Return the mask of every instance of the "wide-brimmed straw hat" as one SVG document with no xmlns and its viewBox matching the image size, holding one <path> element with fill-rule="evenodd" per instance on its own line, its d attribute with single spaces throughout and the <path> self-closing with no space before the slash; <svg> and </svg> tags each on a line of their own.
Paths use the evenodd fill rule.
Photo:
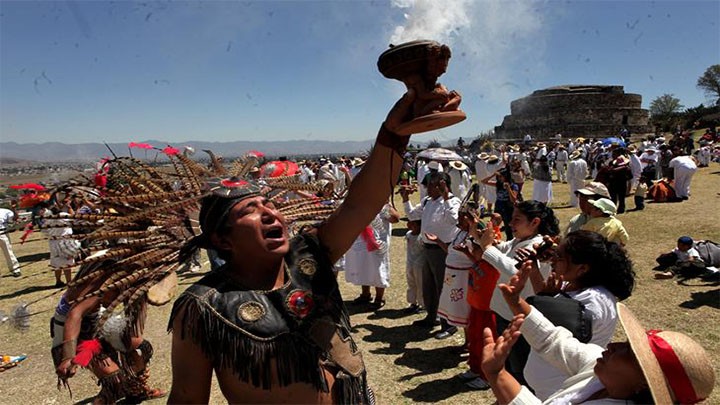
<svg viewBox="0 0 720 405">
<path fill-rule="evenodd" d="M 582 155 L 582 152 L 579 150 L 575 150 L 569 155 L 569 159 L 572 160 L 576 159 Z"/>
<path fill-rule="evenodd" d="M 479 154 L 478 153 L 477 158 L 481 160 L 484 160 L 488 159 L 489 155 L 487 154 L 489 153 L 483 152 Z"/>
<path fill-rule="evenodd" d="M 691 404 L 701 401 L 707 398 L 713 390 L 715 382 L 714 370 L 707 352 L 693 339 L 682 333 L 670 331 L 645 330 L 632 312 L 623 303 L 617 303 L 617 310 L 620 321 L 624 329 L 633 352 L 637 359 L 656 404 L 670 404 L 674 403 Z"/>
<path fill-rule="evenodd" d="M 494 155 L 490 155 L 487 159 L 487 162 L 491 164 L 495 163 L 500 160 L 498 156 L 493 154 Z"/>
<path fill-rule="evenodd" d="M 358 157 L 356 157 L 352 159 L 351 164 L 354 167 L 359 167 L 365 164 L 365 162 L 362 158 Z"/>
<path fill-rule="evenodd" d="M 450 166 L 460 171 L 468 170 L 467 169 L 468 167 L 463 162 L 459 161 L 452 161 L 451 163 L 450 161 Z"/>
</svg>

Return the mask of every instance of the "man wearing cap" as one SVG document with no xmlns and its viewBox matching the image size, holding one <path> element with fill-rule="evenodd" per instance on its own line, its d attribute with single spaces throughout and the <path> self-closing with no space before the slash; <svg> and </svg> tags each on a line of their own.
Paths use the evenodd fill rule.
<svg viewBox="0 0 720 405">
<path fill-rule="evenodd" d="M 569 157 L 570 160 L 568 164 L 567 175 L 570 191 L 570 205 L 574 207 L 578 206 L 577 190 L 583 187 L 586 179 L 589 173 L 587 163 L 582 157 L 582 152 L 578 149 L 571 153 Z"/>
<path fill-rule="evenodd" d="M 405 212 L 408 217 L 419 214 L 421 218 L 421 238 L 423 242 L 422 275 L 423 300 L 427 315 L 425 319 L 416 322 L 415 325 L 430 328 L 435 325 L 438 307 L 444 281 L 446 253 L 437 242 L 428 239 L 426 235 L 431 234 L 436 235 L 438 240 L 445 243 L 451 242 L 458 231 L 457 224 L 461 200 L 451 194 L 450 189 L 451 180 L 447 173 L 436 172 L 426 176 L 428 196 L 419 203 L 415 208 L 409 200 L 408 189 L 400 189 Z"/>
<path fill-rule="evenodd" d="M 363 169 L 354 180 L 344 201 L 328 219 L 317 227 L 290 237 L 285 217 L 268 197 L 265 188 L 249 179 L 230 178 L 218 181 L 202 202 L 199 218 L 203 233 L 188 243 L 215 248 L 227 263 L 186 290 L 177 300 L 172 311 L 169 328 L 173 332 L 172 349 L 173 385 L 168 403 L 209 403 L 213 371 L 227 401 L 231 403 L 289 402 L 298 403 L 374 403 L 374 398 L 368 387 L 362 356 L 352 338 L 349 320 L 332 268 L 385 203 L 392 192 L 391 185 L 399 174 L 409 137 L 401 137 L 392 132 L 402 123 L 412 118 L 411 108 L 415 93 L 410 91 L 397 102 L 381 127 L 374 147 Z"/>
<path fill-rule="evenodd" d="M 468 168 L 462 161 L 453 161 L 448 165 L 448 169 L 447 171 L 451 179 L 451 193 L 462 200 L 470 189 L 471 181 L 467 172 Z"/>
<path fill-rule="evenodd" d="M 592 199 L 595 200 L 601 198 L 610 198 L 609 192 L 605 185 L 599 182 L 588 182 L 584 188 L 578 189 L 575 193 L 578 198 L 581 212 L 570 219 L 568 226 L 565 232 L 565 234 L 579 230 L 590 218 L 590 211 L 592 207 L 588 201 Z"/>
</svg>

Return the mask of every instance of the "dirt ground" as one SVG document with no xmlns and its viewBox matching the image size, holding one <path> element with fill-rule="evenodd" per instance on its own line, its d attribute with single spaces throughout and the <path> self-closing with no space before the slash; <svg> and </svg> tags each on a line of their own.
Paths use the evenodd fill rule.
<svg viewBox="0 0 720 405">
<path fill-rule="evenodd" d="M 672 280 L 655 280 L 651 269 L 658 254 L 672 249 L 678 236 L 687 234 L 697 239 L 720 240 L 720 165 L 715 163 L 709 168 L 701 168 L 692 182 L 692 199 L 682 203 L 648 204 L 645 210 L 620 215 L 631 237 L 628 248 L 637 272 L 637 285 L 633 295 L 626 302 L 648 328 L 681 330 L 700 341 L 710 354 L 717 373 L 720 377 L 720 354 L 716 349 L 720 341 L 720 285 L 691 280 L 682 286 Z M 351 307 L 355 338 L 364 353 L 370 381 L 381 403 L 391 404 L 425 402 L 460 403 L 493 403 L 492 391 L 470 391 L 454 376 L 467 369 L 466 357 L 454 354 L 451 348 L 463 343 L 460 333 L 446 340 L 435 340 L 431 333 L 411 327 L 411 323 L 423 315 L 406 316 L 402 310 L 406 307 L 404 266 L 405 256 L 403 235 L 406 231 L 403 221 L 393 229 L 391 286 L 387 292 L 387 306 L 376 312 L 359 312 Z M 98 389 L 89 372 L 81 371 L 71 382 L 72 398 L 67 390 L 58 390 L 50 356 L 49 319 L 60 296 L 47 266 L 48 252 L 47 241 L 41 233 L 34 233 L 24 245 L 19 244 L 20 233 L 11 233 L 15 251 L 22 265 L 23 276 L 15 279 L 9 275 L 4 262 L 0 266 L 0 310 L 8 314 L 19 303 L 32 303 L 30 329 L 24 332 L 17 331 L 7 323 L 0 324 L 0 354 L 28 354 L 28 359 L 17 367 L 0 374 L 0 402 L 11 404 L 62 404 L 89 401 Z M 151 380 L 155 386 L 168 390 L 171 385 L 170 362 L 170 337 L 165 331 L 171 305 L 150 309 L 146 337 L 155 345 L 155 357 L 151 364 Z M 567 207 L 568 185 L 554 183 L 554 206 L 563 226 L 578 210 Z M 341 274 L 341 287 L 346 301 L 352 300 L 359 292 L 359 288 L 346 284 Z M 199 278 L 201 274 L 180 276 L 181 288 L 185 288 Z M 214 386 L 211 403 L 224 403 L 220 390 Z M 720 391 L 716 390 L 706 403 L 720 403 Z M 532 195 L 529 182 L 525 195 Z M 401 210 L 399 198 L 396 203 Z"/>
</svg>

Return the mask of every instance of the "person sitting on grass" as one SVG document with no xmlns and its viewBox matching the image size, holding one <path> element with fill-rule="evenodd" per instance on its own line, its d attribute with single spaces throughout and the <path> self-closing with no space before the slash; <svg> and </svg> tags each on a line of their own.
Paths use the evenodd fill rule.
<svg viewBox="0 0 720 405">
<path fill-rule="evenodd" d="M 580 229 L 598 233 L 603 236 L 609 241 L 625 246 L 629 240 L 629 236 L 621 221 L 615 217 L 616 211 L 616 206 L 611 200 L 604 198 L 588 201 L 591 206 L 590 213 L 591 219 Z"/>
<path fill-rule="evenodd" d="M 656 270 L 665 270 L 660 273 L 656 273 L 654 277 L 657 279 L 668 279 L 672 278 L 677 274 L 688 276 L 692 274 L 696 276 L 705 270 L 705 264 L 700 256 L 700 253 L 693 247 L 694 243 L 693 239 L 688 236 L 682 236 L 677 241 L 677 246 L 671 252 L 659 256 L 656 260 L 659 265 Z"/>
</svg>

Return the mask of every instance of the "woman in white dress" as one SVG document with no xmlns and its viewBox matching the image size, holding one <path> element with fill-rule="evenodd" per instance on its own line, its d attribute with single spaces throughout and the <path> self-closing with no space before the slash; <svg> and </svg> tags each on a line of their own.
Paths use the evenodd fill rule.
<svg viewBox="0 0 720 405">
<path fill-rule="evenodd" d="M 345 262 L 344 266 L 346 281 L 354 285 L 358 285 L 362 287 L 361 295 L 354 300 L 354 304 L 371 304 L 372 309 L 379 309 L 385 305 L 384 295 L 385 289 L 390 286 L 389 277 L 390 271 L 389 252 L 391 233 L 391 224 L 399 221 L 399 214 L 392 206 L 386 204 L 376 216 L 371 223 L 358 237 L 345 255 Z M 375 287 L 376 295 L 373 301 L 369 287 Z"/>
</svg>

